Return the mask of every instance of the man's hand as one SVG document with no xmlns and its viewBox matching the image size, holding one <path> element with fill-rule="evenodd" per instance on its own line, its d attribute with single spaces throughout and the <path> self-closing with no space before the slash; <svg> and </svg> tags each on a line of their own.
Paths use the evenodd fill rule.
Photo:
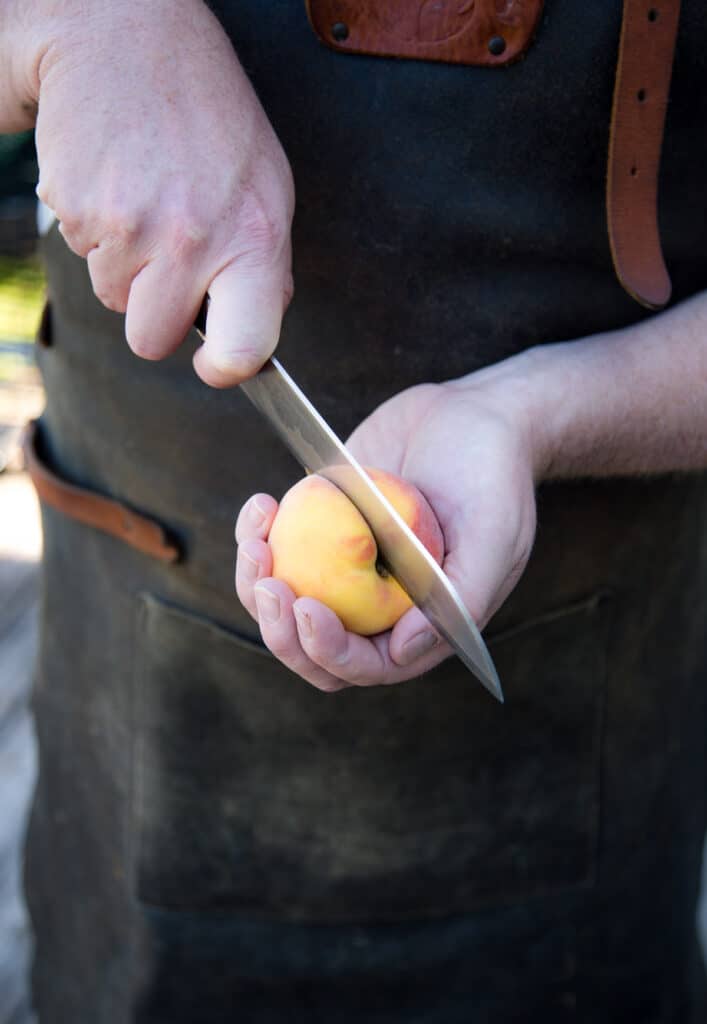
<svg viewBox="0 0 707 1024">
<path fill-rule="evenodd" d="M 40 169 L 39 197 L 56 213 L 64 239 L 77 254 L 86 257 L 95 294 L 110 309 L 126 313 L 126 334 L 131 348 L 143 358 L 160 359 L 174 350 L 186 335 L 208 290 L 211 298 L 205 342 L 193 359 L 197 373 L 212 386 L 229 386 L 254 373 L 276 347 L 283 312 L 292 294 L 290 232 L 294 201 L 288 162 L 222 28 L 201 0 L 150 0 L 149 4 L 118 0 L 36 3 L 35 54 L 38 109 L 36 137 Z"/>
<path fill-rule="evenodd" d="M 446 553 L 443 569 L 458 589 L 475 621 L 482 627 L 514 587 L 527 562 L 533 542 L 535 523 L 533 467 L 529 428 L 522 417 L 523 405 L 504 404 L 499 395 L 470 385 L 424 385 L 399 394 L 383 405 L 356 430 L 348 445 L 362 463 L 383 468 L 411 480 L 427 496 L 444 532 Z M 284 582 L 271 578 L 272 561 L 267 539 L 278 504 L 268 495 L 255 495 L 241 511 L 235 533 L 239 546 L 236 580 L 237 592 L 243 604 L 259 623 L 264 641 L 281 662 L 322 690 L 332 691 L 346 686 L 396 683 L 419 675 L 449 655 L 449 646 L 439 639 L 417 608 L 406 613 L 390 632 L 369 639 L 347 632 L 336 616 L 322 604 L 310 598 L 297 599 Z"/>
<path fill-rule="evenodd" d="M 572 342 L 538 347 L 452 383 L 419 386 L 394 397 L 373 413 L 353 434 L 349 445 L 362 463 L 387 469 L 411 480 L 426 495 L 443 528 L 446 544 L 444 568 L 476 621 L 482 628 L 520 579 L 531 550 L 535 525 L 534 482 L 544 479 L 690 471 L 707 468 L 707 292 L 670 311 L 623 330 Z M 236 529 L 238 552 L 235 587 L 243 604 L 259 623 L 265 644 L 290 668 L 322 690 L 336 690 L 346 686 L 399 682 L 424 672 L 449 654 L 416 608 L 406 613 L 389 633 L 370 639 L 347 633 L 332 611 L 310 598 L 297 599 L 283 582 L 270 578 L 272 563 L 266 539 L 278 505 L 272 497 L 257 494 L 241 510 Z"/>
</svg>

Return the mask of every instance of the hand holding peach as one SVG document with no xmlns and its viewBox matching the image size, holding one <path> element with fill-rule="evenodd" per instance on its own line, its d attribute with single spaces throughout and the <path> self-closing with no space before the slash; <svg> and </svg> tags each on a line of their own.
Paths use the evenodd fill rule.
<svg viewBox="0 0 707 1024">
<path fill-rule="evenodd" d="M 538 434 L 530 428 L 523 373 L 509 375 L 490 368 L 459 382 L 421 385 L 395 395 L 371 414 L 346 442 L 361 465 L 380 465 L 393 474 L 413 481 L 425 495 L 444 537 L 444 569 L 480 629 L 518 581 L 532 546 L 535 521 L 533 440 Z M 358 556 L 368 547 L 368 598 L 348 601 L 342 613 L 390 610 L 393 628 L 367 636 L 348 628 L 327 604 L 310 596 L 297 596 L 291 585 L 275 576 L 271 538 L 280 507 L 272 496 L 261 493 L 250 498 L 239 514 L 236 532 L 238 547 L 236 586 L 239 599 L 258 624 L 264 644 L 287 668 L 320 690 L 335 691 L 346 687 L 395 684 L 423 675 L 451 654 L 450 646 L 437 635 L 421 611 L 413 606 L 401 614 L 390 597 L 380 597 L 374 554 L 366 537 L 346 526 L 351 548 L 358 544 Z M 336 540 L 336 527 L 350 522 L 352 507 L 334 512 L 328 496 L 314 520 L 315 532 Z M 287 527 L 290 567 L 278 569 L 299 589 L 300 581 L 290 572 L 310 571 L 303 544 L 294 539 L 297 525 Z M 333 557 L 339 576 L 350 574 L 340 546 Z M 330 589 L 320 596 L 331 602 L 332 561 L 327 559 L 323 576 Z M 378 620 L 368 624 L 349 619 L 357 629 L 384 629 Z M 294 488 L 297 500 L 314 485 L 304 481 Z M 423 530 L 412 526 L 430 550 Z M 359 561 L 358 581 L 366 570 Z M 285 497 L 283 506 L 296 503 Z M 441 546 L 433 555 L 441 558 Z"/>
</svg>

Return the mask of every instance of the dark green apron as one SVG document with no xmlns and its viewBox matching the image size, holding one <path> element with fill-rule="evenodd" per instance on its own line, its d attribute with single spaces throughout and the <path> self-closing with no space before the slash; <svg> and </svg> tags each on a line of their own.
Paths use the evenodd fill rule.
<svg viewBox="0 0 707 1024">
<path fill-rule="evenodd" d="M 705 478 L 697 476 L 551 485 L 540 490 L 538 541 L 525 578 L 487 631 L 507 698 L 501 707 L 452 660 L 424 678 L 396 687 L 321 694 L 274 662 L 234 595 L 232 526 L 241 503 L 256 489 L 280 495 L 301 473 L 240 393 L 209 390 L 191 371 L 195 337 L 158 365 L 134 358 L 123 340 L 123 321 L 94 300 L 85 267 L 54 230 L 46 240 L 53 336 L 41 359 L 48 394 L 40 452 L 56 473 L 162 521 L 184 551 L 181 562 L 168 566 L 45 506 L 44 624 L 35 701 L 41 745 L 41 772 L 28 849 L 28 895 L 39 939 L 34 987 L 42 1024 L 220 1024 L 224 1022 L 491 1024 L 568 1021 L 703 1024 L 707 1011 L 694 919 L 706 811 L 705 732 L 707 707 Z M 216 6 L 293 164 L 299 194 L 294 236 L 296 299 L 286 318 L 280 352 L 285 364 L 342 436 L 389 395 L 418 382 L 455 377 L 534 345 L 624 326 L 647 314 L 620 289 L 612 272 L 603 210 L 606 154 L 621 5 L 550 0 L 526 59 L 503 70 L 341 55 L 321 47 L 307 21 L 302 0 L 236 0 Z M 707 10 L 698 0 L 685 0 L 679 36 L 661 184 L 663 238 L 677 301 L 707 286 L 704 227 L 707 217 Z"/>
</svg>

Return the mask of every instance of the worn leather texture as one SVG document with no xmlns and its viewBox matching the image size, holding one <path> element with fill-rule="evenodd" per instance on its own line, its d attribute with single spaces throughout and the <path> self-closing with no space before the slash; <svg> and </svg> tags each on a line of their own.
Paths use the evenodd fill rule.
<svg viewBox="0 0 707 1024">
<path fill-rule="evenodd" d="M 347 52 L 442 61 L 472 65 L 501 66 L 519 58 L 530 45 L 542 12 L 544 0 L 393 0 L 383 3 L 372 0 L 306 0 L 307 11 L 313 28 L 321 41 L 334 49 Z"/>
<path fill-rule="evenodd" d="M 510 686 L 502 716 L 453 661 L 437 673 L 437 685 L 445 691 L 444 707 L 429 704 L 426 680 L 416 681 L 399 693 L 382 688 L 363 704 L 353 692 L 324 705 L 316 691 L 292 687 L 291 675 L 256 646 L 209 622 L 147 595 L 140 600 L 135 691 L 138 788 L 134 808 L 138 844 L 136 874 L 139 899 L 164 908 L 207 911 L 233 908 L 281 918 L 362 921 L 445 915 L 511 903 L 575 885 L 589 885 L 595 880 L 609 601 L 600 594 L 492 641 L 493 656 Z M 544 675 L 542 689 L 534 685 L 538 665 L 549 648 L 560 652 Z M 347 723 L 333 764 L 329 738 L 341 732 L 341 718 Z M 467 745 L 469 705 L 474 705 L 476 741 Z M 360 793 L 361 780 L 386 777 L 386 785 Z M 426 781 L 423 793 L 407 768 L 414 759 Z M 498 763 L 496 751 L 502 743 L 515 752 L 508 764 Z M 551 753 L 539 762 L 538 747 Z"/>
<path fill-rule="evenodd" d="M 38 434 L 37 423 L 33 421 L 26 428 L 23 445 L 25 465 L 41 501 L 54 507 L 64 515 L 75 519 L 95 529 L 101 530 L 119 538 L 125 543 L 153 557 L 169 562 L 177 561 L 180 551 L 167 537 L 161 525 L 121 503 L 82 487 L 77 486 L 53 472 L 42 459 Z M 43 315 L 43 323 L 48 317 L 48 304 Z"/>
<path fill-rule="evenodd" d="M 95 301 L 86 268 L 53 230 L 44 242 L 52 304 L 52 344 L 39 352 L 48 398 L 41 426 L 43 459 L 56 476 L 122 503 L 165 525 L 184 557 L 170 565 L 44 505 L 43 629 L 34 700 L 40 744 L 40 775 L 27 852 L 27 887 L 38 943 L 33 986 L 42 1024 L 219 1024 L 236 1016 L 253 1024 L 407 1024 L 704 1023 L 707 1007 L 694 917 L 707 810 L 706 483 L 702 476 L 553 484 L 539 493 L 539 531 L 528 571 L 487 632 L 509 698 L 502 708 L 453 661 L 407 686 L 320 694 L 273 662 L 233 592 L 234 520 L 241 503 L 257 489 L 279 495 L 302 473 L 238 389 L 214 392 L 196 378 L 191 363 L 196 335 L 160 364 L 139 360 L 127 349 L 122 318 Z M 577 0 L 549 0 L 533 47 L 506 70 L 340 54 L 317 43 L 300 0 L 231 0 L 215 5 L 293 164 L 298 197 L 294 231 L 296 298 L 285 319 L 279 355 L 342 436 L 391 394 L 418 382 L 455 377 L 535 345 L 618 328 L 648 316 L 618 285 L 605 239 L 606 140 L 620 28 L 620 4 L 607 11 Z M 707 91 L 704 87 L 707 7 L 684 0 L 661 174 L 661 226 L 677 302 L 707 287 L 702 235 L 707 216 Z"/>
<path fill-rule="evenodd" d="M 607 180 L 607 218 L 612 255 L 618 278 L 629 293 L 649 308 L 661 308 L 669 301 L 672 286 L 663 255 L 658 222 L 658 189 L 659 169 L 681 0 L 661 0 L 660 4 L 646 0 L 625 0 L 612 115 Z"/>
</svg>

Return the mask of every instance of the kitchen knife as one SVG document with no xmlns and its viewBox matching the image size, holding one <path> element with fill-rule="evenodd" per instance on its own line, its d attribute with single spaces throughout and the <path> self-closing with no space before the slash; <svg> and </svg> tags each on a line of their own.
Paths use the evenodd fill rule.
<svg viewBox="0 0 707 1024">
<path fill-rule="evenodd" d="M 376 540 L 384 564 L 439 633 L 445 637 L 467 667 L 500 702 L 504 700 L 497 672 L 478 629 L 453 585 L 424 546 L 373 482 L 278 361 L 273 358 L 268 360 L 257 374 L 240 385 L 250 400 L 264 416 L 303 467 L 328 479 L 343 491 L 366 519 Z"/>
</svg>

